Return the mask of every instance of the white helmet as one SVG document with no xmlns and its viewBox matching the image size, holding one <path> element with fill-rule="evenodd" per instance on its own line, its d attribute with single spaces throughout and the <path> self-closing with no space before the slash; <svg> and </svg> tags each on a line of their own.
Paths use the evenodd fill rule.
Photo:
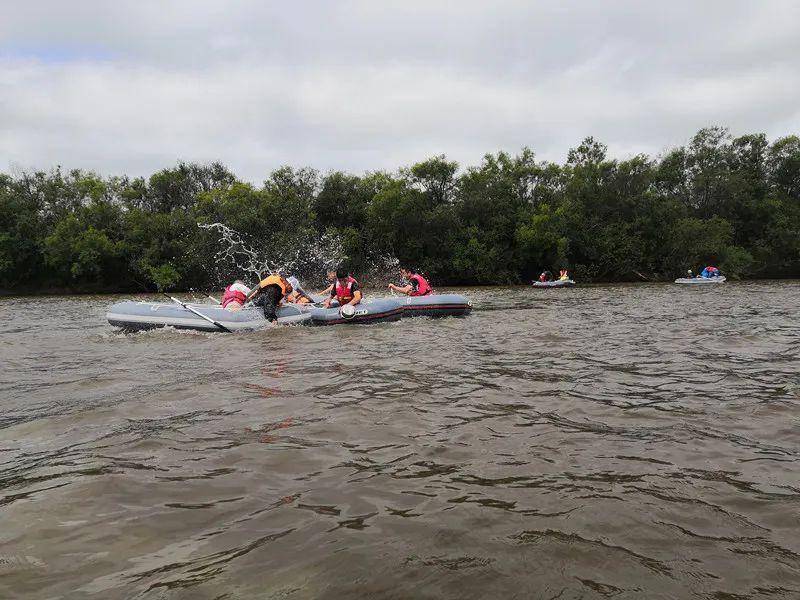
<svg viewBox="0 0 800 600">
<path fill-rule="evenodd" d="M 341 315 L 345 318 L 352 318 L 355 314 L 355 310 L 354 306 L 350 304 L 345 304 L 340 310 Z"/>
</svg>

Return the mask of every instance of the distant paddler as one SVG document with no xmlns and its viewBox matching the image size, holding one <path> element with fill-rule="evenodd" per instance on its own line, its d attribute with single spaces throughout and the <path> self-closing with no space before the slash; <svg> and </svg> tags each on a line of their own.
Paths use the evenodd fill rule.
<svg viewBox="0 0 800 600">
<path fill-rule="evenodd" d="M 277 310 L 288 294 L 292 293 L 293 289 L 291 284 L 283 275 L 277 274 L 270 274 L 263 278 L 255 289 L 251 291 L 247 297 L 247 301 L 253 301 L 253 305 L 262 307 L 266 319 L 271 322 L 277 321 Z"/>
<path fill-rule="evenodd" d="M 324 302 L 325 308 L 329 308 L 334 299 L 338 301 L 339 305 L 343 308 L 347 305 L 354 306 L 361 302 L 363 295 L 356 280 L 343 268 L 337 268 L 335 275 L 335 279 L 331 287 L 330 295 Z"/>
<path fill-rule="evenodd" d="M 400 268 L 400 274 L 407 283 L 405 286 L 397 286 L 390 282 L 388 288 L 393 291 L 411 296 L 423 296 L 430 295 L 433 291 L 428 281 L 415 269 L 408 269 Z"/>
</svg>

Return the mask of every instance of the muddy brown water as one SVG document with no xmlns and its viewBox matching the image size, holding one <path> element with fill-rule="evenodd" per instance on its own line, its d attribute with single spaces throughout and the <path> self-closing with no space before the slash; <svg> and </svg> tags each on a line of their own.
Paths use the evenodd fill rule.
<svg viewBox="0 0 800 600">
<path fill-rule="evenodd" d="M 701 289 L 671 285 L 587 286 L 570 289 L 490 288 L 464 290 L 476 307 L 468 318 L 418 319 L 369 326 L 289 327 L 232 335 L 162 330 L 132 335 L 116 334 L 103 317 L 113 296 L 0 299 L 0 598 L 233 598 L 800 598 L 800 283 L 786 282 L 736 283 Z"/>
</svg>

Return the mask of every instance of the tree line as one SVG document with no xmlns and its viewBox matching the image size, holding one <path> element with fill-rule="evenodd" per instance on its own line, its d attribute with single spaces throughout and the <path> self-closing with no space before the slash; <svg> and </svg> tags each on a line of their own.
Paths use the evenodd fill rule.
<svg viewBox="0 0 800 600">
<path fill-rule="evenodd" d="M 664 280 L 711 263 L 733 278 L 800 276 L 800 138 L 792 135 L 770 142 L 763 133 L 732 137 L 724 127 L 701 129 L 688 144 L 654 157 L 639 155 L 621 161 L 608 156 L 607 147 L 590 137 L 569 152 L 565 164 L 541 161 L 527 147 L 515 156 L 504 152 L 486 155 L 480 165 L 464 168 L 440 155 L 393 172 L 371 172 L 360 175 L 283 167 L 272 172 L 260 186 L 240 180 L 223 165 L 182 163 L 147 177 L 104 177 L 82 170 L 0 174 L 0 287 L 6 292 L 40 290 L 107 291 L 210 289 L 239 274 L 234 264 L 219 268 L 219 235 L 199 225 L 222 222 L 278 264 L 288 248 L 299 253 L 321 239 L 335 240 L 336 249 L 356 276 L 371 273 L 389 257 L 426 272 L 436 285 L 526 283 L 544 269 L 568 268 L 578 282 Z"/>
</svg>

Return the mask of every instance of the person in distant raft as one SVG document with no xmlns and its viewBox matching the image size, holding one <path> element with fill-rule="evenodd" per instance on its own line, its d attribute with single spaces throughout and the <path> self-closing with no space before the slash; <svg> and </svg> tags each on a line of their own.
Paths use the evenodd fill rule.
<svg viewBox="0 0 800 600">
<path fill-rule="evenodd" d="M 243 307 L 251 290 L 241 280 L 237 280 L 225 288 L 223 297 L 221 302 L 221 306 L 228 311 L 238 311 Z"/>
<path fill-rule="evenodd" d="M 553 280 L 553 278 L 552 274 L 549 270 L 545 270 L 540 274 L 539 279 L 540 282 L 548 282 Z"/>
<path fill-rule="evenodd" d="M 711 266 L 707 266 L 701 273 L 701 277 L 705 278 L 709 278 L 718 277 L 721 275 L 717 267 Z"/>
<path fill-rule="evenodd" d="M 421 296 L 430 295 L 433 291 L 428 281 L 417 271 L 413 269 L 400 269 L 401 276 L 409 283 L 402 287 L 390 283 L 388 286 L 390 290 L 405 294 L 409 296 Z"/>
<path fill-rule="evenodd" d="M 277 310 L 285 297 L 292 292 L 293 288 L 284 276 L 280 275 L 267 275 L 248 296 L 247 300 L 253 300 L 254 306 L 259 306 L 263 308 L 264 316 L 268 321 L 273 322 L 277 320 Z"/>
<path fill-rule="evenodd" d="M 559 281 L 569 280 L 569 276 L 568 271 L 567 269 L 562 269 L 561 268 L 560 273 Z"/>
<path fill-rule="evenodd" d="M 330 295 L 324 302 L 325 308 L 329 308 L 333 300 L 336 299 L 341 307 L 348 305 L 354 306 L 360 303 L 363 296 L 358 283 L 346 270 L 339 268 L 336 272 Z"/>
</svg>

